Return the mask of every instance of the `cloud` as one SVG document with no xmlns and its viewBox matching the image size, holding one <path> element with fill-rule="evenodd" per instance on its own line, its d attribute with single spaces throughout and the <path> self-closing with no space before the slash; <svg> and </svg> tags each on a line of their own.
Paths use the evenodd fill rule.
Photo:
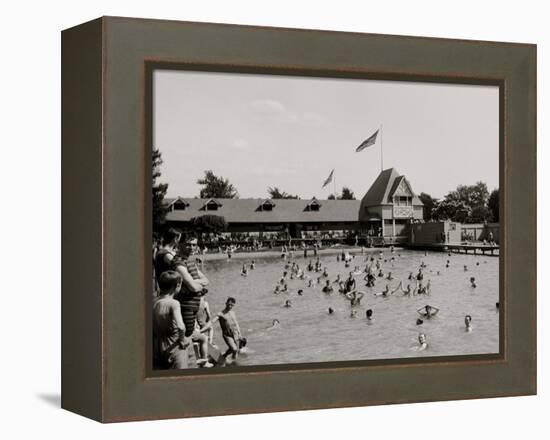
<svg viewBox="0 0 550 440">
<path fill-rule="evenodd" d="M 312 111 L 297 112 L 287 108 L 284 104 L 277 100 L 273 99 L 260 99 L 250 102 L 250 105 L 254 110 L 259 115 L 272 117 L 279 121 L 292 124 L 311 125 L 317 126 L 326 122 L 326 119 L 319 113 Z"/>
<path fill-rule="evenodd" d="M 255 100 L 250 103 L 251 107 L 255 110 L 260 113 L 270 113 L 277 114 L 284 113 L 286 109 L 284 105 L 279 101 L 271 99 L 258 99 L 260 100 Z"/>
</svg>

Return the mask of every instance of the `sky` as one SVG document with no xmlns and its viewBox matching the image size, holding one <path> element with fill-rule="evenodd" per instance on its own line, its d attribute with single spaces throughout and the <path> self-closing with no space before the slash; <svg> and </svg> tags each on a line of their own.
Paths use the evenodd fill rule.
<svg viewBox="0 0 550 440">
<path fill-rule="evenodd" d="M 461 184 L 487 183 L 489 190 L 497 188 L 499 183 L 498 90 L 497 86 L 485 86 L 264 75 L 158 70 L 154 72 L 153 101 L 153 147 L 160 149 L 164 161 L 160 181 L 169 184 L 167 196 L 197 197 L 201 188 L 196 182 L 208 169 L 228 179 L 236 187 L 241 198 L 267 198 L 267 187 L 275 187 L 305 199 L 315 197 L 322 199 L 346 185 L 361 199 L 381 171 L 381 149 L 384 169 L 393 167 L 407 178 L 416 194 L 424 192 L 440 199 Z M 376 144 L 356 154 L 355 148 L 381 127 Z M 323 189 L 322 184 L 333 168 L 335 181 Z"/>
</svg>

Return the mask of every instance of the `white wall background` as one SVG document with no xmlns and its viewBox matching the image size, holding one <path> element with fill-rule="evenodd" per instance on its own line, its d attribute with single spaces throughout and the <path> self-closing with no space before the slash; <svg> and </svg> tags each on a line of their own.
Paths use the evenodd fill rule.
<svg viewBox="0 0 550 440">
<path fill-rule="evenodd" d="M 45 1 L 4 2 L 2 7 L 1 42 L 1 149 L 2 153 L 0 234 L 2 247 L 0 254 L 3 303 L 0 316 L 0 400 L 2 404 L 0 436 L 4 438 L 50 437 L 59 438 L 162 438 L 166 436 L 198 439 L 224 435 L 246 439 L 284 439 L 294 437 L 338 438 L 353 436 L 368 438 L 393 438 L 438 437 L 447 439 L 482 438 L 547 438 L 549 430 L 548 410 L 550 387 L 548 376 L 548 300 L 544 297 L 550 281 L 542 269 L 548 261 L 548 232 L 541 228 L 548 218 L 548 176 L 541 172 L 549 167 L 548 154 L 542 148 L 549 119 L 547 78 L 549 73 L 550 40 L 545 2 L 525 0 L 490 2 L 464 0 L 460 2 L 416 1 L 337 2 L 273 1 L 258 2 L 232 1 L 120 1 L 59 2 Z M 122 424 L 103 426 L 59 409 L 60 365 L 60 30 L 102 15 L 113 15 L 395 34 L 537 43 L 539 70 L 539 197 L 539 303 L 539 396 L 315 411 Z"/>
</svg>

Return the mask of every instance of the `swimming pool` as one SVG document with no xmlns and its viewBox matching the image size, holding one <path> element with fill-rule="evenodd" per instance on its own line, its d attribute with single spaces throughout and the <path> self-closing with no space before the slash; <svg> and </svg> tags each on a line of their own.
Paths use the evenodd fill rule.
<svg viewBox="0 0 550 440">
<path fill-rule="evenodd" d="M 413 251 L 397 250 L 392 254 L 386 248 L 383 252 L 381 263 L 385 273 L 391 271 L 395 279 L 391 282 L 378 277 L 374 289 L 365 288 L 364 274 L 356 276 L 357 288 L 366 292 L 354 318 L 350 317 L 351 303 L 336 290 L 331 295 L 321 292 L 325 281 L 308 289 L 307 281 L 296 279 L 287 281 L 289 293 L 274 294 L 273 290 L 284 271 L 285 260 L 275 256 L 225 259 L 205 262 L 203 270 L 210 281 L 209 292 L 206 297 L 213 315 L 222 310 L 227 296 L 237 299 L 235 310 L 243 334 L 248 340 L 249 355 L 239 357 L 239 365 L 257 365 L 455 355 L 499 353 L 499 312 L 495 304 L 499 299 L 499 259 L 495 257 Z M 422 261 L 426 264 L 424 282 L 431 279 L 431 294 L 406 297 L 399 291 L 388 297 L 377 297 L 373 294 L 382 290 L 387 283 L 394 289 L 402 278 L 405 285 L 414 282 L 406 280 L 410 271 L 416 273 Z M 320 255 L 321 264 L 327 267 L 331 282 L 339 274 L 344 280 L 355 266 L 366 267 L 365 259 L 379 256 L 378 251 L 369 251 L 364 255 L 357 251 L 349 269 L 342 262 L 338 262 L 335 254 Z M 417 326 L 418 310 L 427 304 L 440 308 L 437 315 Z M 305 259 L 299 254 L 294 259 L 314 281 L 321 273 L 307 271 L 306 266 L 310 258 Z M 240 275 L 242 264 L 254 258 L 256 268 L 245 277 Z M 418 351 L 418 335 L 422 332 L 426 334 L 428 347 L 425 351 Z M 224 352 L 226 348 L 216 323 L 214 341 Z M 473 331 L 465 332 L 464 316 L 468 314 L 472 316 Z M 373 309 L 373 320 L 369 323 L 364 315 L 367 309 Z M 275 329 L 267 330 L 276 318 L 281 324 Z M 470 287 L 470 277 L 476 277 L 477 288 Z M 286 308 L 283 303 L 291 299 L 292 307 Z M 303 289 L 303 296 L 297 295 L 297 289 Z M 334 309 L 334 313 L 329 315 L 328 308 Z"/>
</svg>

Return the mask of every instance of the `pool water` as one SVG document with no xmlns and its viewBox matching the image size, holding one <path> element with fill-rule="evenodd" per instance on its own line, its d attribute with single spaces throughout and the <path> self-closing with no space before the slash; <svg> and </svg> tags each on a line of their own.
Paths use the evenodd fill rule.
<svg viewBox="0 0 550 440">
<path fill-rule="evenodd" d="M 365 287 L 364 273 L 355 277 L 358 289 L 366 292 L 359 306 L 352 308 L 358 312 L 355 318 L 349 316 L 352 309 L 349 301 L 335 289 L 334 293 L 328 294 L 321 292 L 325 281 L 308 289 L 306 280 L 287 280 L 289 293 L 273 294 L 274 289 L 284 270 L 285 261 L 279 257 L 253 256 L 256 268 L 245 277 L 240 274 L 243 262 L 249 264 L 251 259 L 234 258 L 230 260 L 205 261 L 203 271 L 210 281 L 209 292 L 206 297 L 213 315 L 222 310 L 227 296 L 236 298 L 235 312 L 243 334 L 247 339 L 249 354 L 239 357 L 239 365 L 258 365 L 436 356 L 499 353 L 499 312 L 495 304 L 499 299 L 499 257 L 466 255 L 404 250 L 384 251 L 381 262 L 385 275 L 391 270 L 394 280 L 390 281 L 377 277 L 375 288 Z M 388 283 L 393 290 L 402 278 L 404 286 L 415 283 L 407 279 L 410 271 L 416 274 L 422 261 L 426 264 L 424 271 L 424 283 L 431 279 L 431 295 L 404 296 L 400 290 L 388 297 L 374 296 Z M 356 265 L 365 268 L 367 258 L 380 256 L 378 251 L 362 255 L 357 251 L 349 269 L 337 261 L 336 254 L 319 256 L 323 267 L 327 267 L 330 281 L 334 281 L 339 273 L 344 281 Z M 439 308 L 437 315 L 417 326 L 418 310 L 427 304 Z M 306 271 L 308 260 L 299 255 L 294 259 L 315 282 L 320 273 Z M 226 346 L 216 323 L 214 342 L 225 352 Z M 426 334 L 428 348 L 419 352 L 418 336 L 421 332 Z M 464 317 L 468 314 L 472 316 L 472 332 L 465 331 Z M 373 309 L 373 319 L 369 322 L 364 315 L 367 309 Z M 476 277 L 477 288 L 470 287 L 470 277 Z M 276 328 L 267 330 L 277 318 L 281 324 Z M 293 305 L 289 308 L 283 307 L 288 298 Z M 297 295 L 297 289 L 303 289 L 303 296 Z M 334 313 L 329 316 L 328 307 L 334 308 Z M 447 259 L 451 264 L 446 268 Z"/>
</svg>

